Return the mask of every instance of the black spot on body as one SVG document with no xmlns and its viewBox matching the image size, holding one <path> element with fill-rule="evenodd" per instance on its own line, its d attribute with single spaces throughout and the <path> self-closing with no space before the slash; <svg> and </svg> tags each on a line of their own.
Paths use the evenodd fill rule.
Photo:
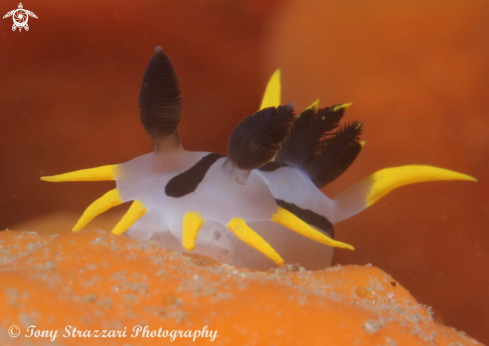
<svg viewBox="0 0 489 346">
<path fill-rule="evenodd" d="M 172 178 L 165 187 L 165 194 L 170 197 L 182 197 L 195 191 L 200 183 L 201 183 L 210 167 L 220 158 L 226 156 L 218 153 L 211 153 L 199 160 L 196 164 L 186 171 Z"/>
<path fill-rule="evenodd" d="M 272 172 L 282 167 L 291 167 L 291 166 L 285 163 L 278 162 L 274 161 L 270 161 L 272 162 L 269 162 L 260 167 L 259 170 L 265 172 Z"/>
<path fill-rule="evenodd" d="M 333 225 L 328 219 L 323 216 L 318 214 L 313 211 L 307 209 L 303 209 L 296 205 L 283 200 L 277 199 L 275 200 L 277 205 L 287 210 L 292 213 L 303 221 L 311 225 L 316 227 L 332 238 L 333 238 L 334 234 L 334 230 Z"/>
</svg>

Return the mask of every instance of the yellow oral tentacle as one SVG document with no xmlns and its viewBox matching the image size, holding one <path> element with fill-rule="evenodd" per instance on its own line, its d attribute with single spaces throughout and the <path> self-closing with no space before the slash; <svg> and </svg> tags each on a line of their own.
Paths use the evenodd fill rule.
<svg viewBox="0 0 489 346">
<path fill-rule="evenodd" d="M 280 266 L 284 265 L 284 261 L 278 253 L 259 235 L 255 231 L 249 227 L 243 219 L 239 218 L 234 218 L 228 223 L 227 227 L 242 241 L 260 252 Z"/>
<path fill-rule="evenodd" d="M 45 176 L 40 178 L 41 180 L 51 182 L 81 181 L 98 181 L 115 180 L 117 175 L 118 165 L 107 165 L 103 166 L 94 168 L 86 169 L 70 172 L 63 174 L 51 176 Z"/>
<path fill-rule="evenodd" d="M 470 181 L 476 181 L 478 180 L 468 175 L 436 167 L 420 165 L 408 165 L 410 166 L 405 166 L 383 169 L 373 174 L 365 179 L 370 185 L 366 199 L 367 206 L 371 205 L 387 194 L 391 191 L 399 187 L 410 184 L 422 182 L 433 181 L 463 180 Z"/>
<path fill-rule="evenodd" d="M 182 241 L 184 248 L 190 251 L 194 250 L 197 237 L 200 230 L 204 224 L 205 221 L 198 212 L 188 212 L 184 215 L 183 222 L 183 228 Z"/>
<path fill-rule="evenodd" d="M 122 218 L 112 230 L 111 233 L 116 235 L 120 235 L 124 233 L 128 229 L 140 218 L 147 212 L 147 210 L 143 203 L 138 200 L 134 200 L 131 206 L 126 213 Z"/>
<path fill-rule="evenodd" d="M 123 203 L 122 199 L 117 188 L 108 192 L 98 199 L 91 204 L 85 211 L 75 226 L 74 225 L 73 231 L 80 231 L 84 227 L 98 215 L 104 212 L 113 207 Z"/>
<path fill-rule="evenodd" d="M 268 83 L 261 103 L 260 110 L 270 107 L 278 107 L 281 103 L 281 80 L 280 82 L 281 72 L 279 68 L 273 74 Z"/>
<path fill-rule="evenodd" d="M 346 248 L 346 249 L 355 250 L 352 246 L 348 244 L 333 240 L 315 229 L 292 213 L 282 207 L 278 207 L 277 211 L 272 217 L 271 221 L 275 222 L 284 226 L 295 232 L 313 240 L 317 241 L 323 244 L 333 247 Z"/>
</svg>

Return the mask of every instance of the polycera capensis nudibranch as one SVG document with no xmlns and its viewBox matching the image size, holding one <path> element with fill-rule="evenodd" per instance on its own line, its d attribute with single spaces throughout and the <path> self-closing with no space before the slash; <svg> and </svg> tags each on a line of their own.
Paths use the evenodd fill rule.
<svg viewBox="0 0 489 346">
<path fill-rule="evenodd" d="M 349 103 L 320 109 L 318 100 L 297 116 L 293 104 L 280 105 L 280 69 L 274 73 L 267 86 L 260 109 L 240 122 L 230 136 L 227 155 L 205 152 L 191 152 L 183 149 L 177 131 L 182 114 L 182 100 L 177 76 L 170 59 L 158 46 L 144 73 L 139 99 L 141 122 L 153 141 L 154 151 L 125 163 L 105 166 L 41 178 L 51 182 L 116 180 L 116 187 L 89 206 L 72 230 L 80 231 L 96 216 L 114 206 L 131 201 L 132 205 L 111 233 L 125 236 L 139 240 L 155 239 L 165 249 L 199 253 L 221 261 L 239 266 L 263 269 L 286 263 L 299 263 L 309 269 L 319 269 L 330 265 L 334 247 L 353 250 L 352 246 L 333 239 L 333 225 L 360 212 L 397 187 L 418 182 L 442 180 L 477 180 L 467 175 L 431 166 L 412 165 L 383 169 L 355 184 L 332 199 L 324 195 L 319 189 L 340 176 L 353 162 L 361 150 L 364 143 L 359 141 L 362 124 L 355 122 L 338 125 Z"/>
</svg>

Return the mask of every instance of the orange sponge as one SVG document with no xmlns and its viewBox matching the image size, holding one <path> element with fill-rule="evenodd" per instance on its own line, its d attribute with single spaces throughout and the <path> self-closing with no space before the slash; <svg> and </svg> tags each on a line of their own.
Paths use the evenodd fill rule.
<svg viewBox="0 0 489 346">
<path fill-rule="evenodd" d="M 216 262 L 201 256 L 189 256 L 160 249 L 154 242 L 141 242 L 99 231 L 85 231 L 74 234 L 42 235 L 32 232 L 2 231 L 0 235 L 0 312 L 0 343 L 13 345 L 45 343 L 57 332 L 56 341 L 64 345 L 141 345 L 168 344 L 171 340 L 171 331 L 183 331 L 173 339 L 175 344 L 208 344 L 212 338 L 217 345 L 261 345 L 475 345 L 480 344 L 456 330 L 434 323 L 429 309 L 418 304 L 407 290 L 380 269 L 369 266 L 336 266 L 323 271 L 310 272 L 293 265 L 267 272 L 251 271 Z M 15 339 L 5 330 L 20 334 Z M 101 337 L 103 329 L 107 338 Z M 99 331 L 99 337 L 94 336 L 95 331 Z M 9 329 L 13 324 L 19 328 Z"/>
</svg>

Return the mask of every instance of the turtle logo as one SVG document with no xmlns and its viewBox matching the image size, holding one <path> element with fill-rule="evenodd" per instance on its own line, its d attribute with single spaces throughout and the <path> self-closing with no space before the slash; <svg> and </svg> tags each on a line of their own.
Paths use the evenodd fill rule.
<svg viewBox="0 0 489 346">
<path fill-rule="evenodd" d="M 37 19 L 38 18 L 33 12 L 23 9 L 23 6 L 20 2 L 17 9 L 9 12 L 3 16 L 3 19 L 7 18 L 11 16 L 13 17 L 13 23 L 12 30 L 15 31 L 17 27 L 18 28 L 20 33 L 23 27 L 27 32 L 29 29 L 29 27 L 27 23 L 28 21 L 28 17 L 30 16 Z"/>
</svg>

